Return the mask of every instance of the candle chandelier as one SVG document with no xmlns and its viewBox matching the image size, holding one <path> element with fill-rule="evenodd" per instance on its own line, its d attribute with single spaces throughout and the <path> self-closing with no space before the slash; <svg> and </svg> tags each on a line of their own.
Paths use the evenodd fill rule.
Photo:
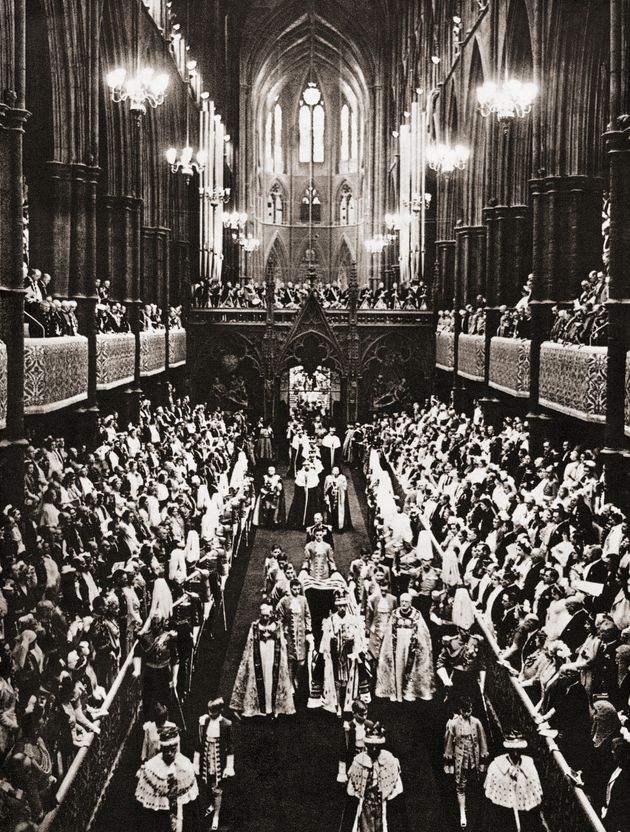
<svg viewBox="0 0 630 832">
<path fill-rule="evenodd" d="M 498 82 L 488 81 L 477 89 L 477 97 L 481 116 L 487 117 L 494 113 L 505 130 L 509 129 L 510 123 L 516 118 L 521 118 L 527 115 L 531 110 L 538 91 L 537 85 L 532 82 L 524 82 L 514 78 L 509 78 L 506 67 L 504 80 Z"/>
<path fill-rule="evenodd" d="M 147 105 L 155 109 L 164 102 L 165 95 L 169 82 L 169 76 L 165 73 L 158 73 L 150 67 L 138 67 L 135 75 L 129 76 L 125 68 L 119 67 L 110 72 L 107 76 L 107 83 L 110 89 L 112 102 L 119 103 L 129 100 L 131 111 L 138 116 L 144 115 L 147 111 Z"/>
<path fill-rule="evenodd" d="M 231 211 L 233 212 L 223 212 L 222 222 L 225 228 L 235 231 L 241 230 L 245 225 L 249 215 L 245 212 Z"/>
<path fill-rule="evenodd" d="M 200 195 L 206 197 L 210 203 L 215 207 L 222 203 L 226 203 L 229 201 L 231 190 L 230 188 L 225 188 L 209 187 L 204 188 L 200 188 Z"/>
<path fill-rule="evenodd" d="M 180 149 L 173 147 L 169 148 L 165 153 L 168 164 L 174 174 L 181 173 L 187 185 L 195 174 L 201 173 L 205 170 L 206 162 L 206 155 L 201 149 L 195 154 L 190 142 L 190 112 L 189 99 L 192 93 L 192 81 L 196 74 L 197 61 L 190 60 L 186 63 L 187 79 L 187 85 L 185 91 L 186 100 L 185 107 L 186 129 L 185 146 Z M 187 4 L 186 17 L 187 34 L 190 30 L 189 17 L 189 8 Z"/>
<path fill-rule="evenodd" d="M 385 224 L 388 229 L 392 229 L 399 232 L 402 228 L 411 223 L 411 215 L 407 213 L 389 213 L 385 215 Z"/>
<path fill-rule="evenodd" d="M 239 239 L 239 243 L 247 254 L 258 250 L 260 246 L 260 240 L 249 233 L 248 235 L 243 237 Z"/>
<path fill-rule="evenodd" d="M 419 192 L 414 192 L 409 200 L 404 199 L 402 202 L 403 206 L 411 209 L 413 213 L 420 213 L 422 206 L 423 201 L 425 209 L 428 210 L 430 207 L 432 197 L 430 193 L 425 192 L 422 196 Z"/>
<path fill-rule="evenodd" d="M 428 146 L 426 152 L 427 162 L 430 168 L 440 174 L 447 175 L 457 170 L 463 170 L 470 156 L 470 151 L 466 146 L 459 144 L 453 146 L 443 143 L 438 143 Z"/>
<path fill-rule="evenodd" d="M 387 237 L 381 234 L 379 234 L 366 240 L 365 243 L 365 247 L 370 254 L 381 254 L 390 241 Z"/>
<path fill-rule="evenodd" d="M 108 73 L 106 80 L 109 88 L 112 101 L 116 104 L 129 101 L 131 111 L 139 121 L 146 113 L 148 106 L 155 109 L 163 103 L 169 83 L 169 75 L 164 72 L 158 72 L 150 67 L 141 65 L 140 57 L 139 19 L 140 6 L 136 3 L 134 7 L 132 26 L 132 43 L 136 44 L 135 69 L 133 73 L 128 72 L 125 67 L 118 67 Z"/>
</svg>

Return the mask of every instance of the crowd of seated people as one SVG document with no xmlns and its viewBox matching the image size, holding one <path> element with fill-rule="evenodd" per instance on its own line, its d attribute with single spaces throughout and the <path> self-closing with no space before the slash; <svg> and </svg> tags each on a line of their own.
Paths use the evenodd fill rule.
<svg viewBox="0 0 630 832">
<path fill-rule="evenodd" d="M 193 286 L 193 305 L 199 308 L 238 308 L 265 309 L 266 288 L 263 284 L 253 281 L 233 284 L 230 280 L 223 283 L 218 280 L 203 279 Z M 426 309 L 427 293 L 425 283 L 414 281 L 399 284 L 395 283 L 388 289 L 382 281 L 375 288 L 365 287 L 360 290 L 358 304 L 361 309 L 403 310 L 408 309 Z M 277 281 L 274 285 L 274 308 L 291 310 L 299 308 L 311 291 L 310 283 L 306 283 Z M 323 307 L 330 309 L 348 309 L 348 291 L 338 280 L 327 284 L 320 281 L 313 289 Z"/>
<path fill-rule="evenodd" d="M 501 337 L 525 339 L 530 337 L 531 313 L 530 302 L 533 285 L 533 275 L 530 274 L 521 291 L 521 297 L 513 309 L 504 305 L 500 307 L 501 314 L 497 331 L 497 335 Z"/>
<path fill-rule="evenodd" d="M 29 337 L 48 337 L 75 336 L 79 334 L 79 327 L 76 315 L 77 301 L 54 298 L 52 294 L 51 283 L 51 276 L 25 264 L 24 288 L 25 292 L 25 322 Z"/>
<path fill-rule="evenodd" d="M 186 694 L 190 679 L 194 635 L 208 615 L 230 557 L 234 520 L 252 500 L 253 482 L 247 473 L 248 459 L 243 448 L 247 444 L 249 429 L 243 414 L 228 415 L 173 398 L 170 405 L 153 409 L 145 399 L 138 425 L 121 426 L 115 414 L 99 419 L 97 448 L 91 453 L 84 447 L 68 447 L 62 438 L 47 437 L 39 447 L 31 443 L 25 451 L 25 500 L 23 510 L 7 504 L 1 514 L 0 661 L 0 828 L 9 832 L 23 824 L 38 823 L 54 802 L 56 791 L 78 750 L 90 742 L 108 716 L 102 705 L 124 659 L 154 628 L 154 623 L 176 633 L 175 651 L 180 672 L 176 680 L 180 699 Z"/>
<path fill-rule="evenodd" d="M 506 418 L 500 431 L 485 423 L 478 406 L 470 418 L 433 398 L 424 409 L 415 404 L 413 413 L 379 417 L 363 431 L 389 461 L 407 497 L 394 518 L 375 515 L 374 524 L 386 533 L 387 546 L 398 545 L 398 564 L 413 562 L 418 529 L 426 528 L 433 536 L 433 566 L 441 572 L 442 587 L 431 594 L 432 614 L 437 621 L 448 621 L 457 586 L 465 585 L 485 625 L 493 634 L 500 650 L 499 661 L 528 693 L 532 703 L 532 723 L 543 736 L 555 741 L 601 816 L 608 832 L 618 832 L 618 818 L 606 820 L 607 806 L 619 758 L 615 750 L 622 736 L 630 740 L 625 724 L 630 714 L 630 524 L 618 507 L 605 502 L 598 453 L 564 442 L 559 449 L 544 441 L 540 457 L 531 456 L 527 426 L 519 418 Z"/>
<path fill-rule="evenodd" d="M 553 307 L 554 320 L 550 334 L 550 340 L 560 343 L 596 346 L 605 346 L 607 342 L 608 316 L 606 305 L 608 298 L 608 280 L 603 272 L 591 271 L 588 278 L 581 282 L 581 292 L 570 309 L 563 309 L 558 306 Z"/>
</svg>

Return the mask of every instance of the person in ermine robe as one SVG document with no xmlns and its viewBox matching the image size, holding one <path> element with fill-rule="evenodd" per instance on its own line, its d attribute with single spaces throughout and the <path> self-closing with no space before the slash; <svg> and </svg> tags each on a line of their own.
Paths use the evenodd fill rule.
<svg viewBox="0 0 630 832">
<path fill-rule="evenodd" d="M 339 467 L 341 462 L 342 450 L 341 439 L 337 436 L 335 427 L 330 427 L 328 433 L 322 438 L 321 449 L 321 460 L 326 473 L 330 473 L 334 467 Z"/>
<path fill-rule="evenodd" d="M 341 532 L 352 528 L 348 497 L 348 483 L 346 477 L 336 465 L 324 480 L 324 500 L 326 512 L 326 519 L 335 531 Z"/>
<path fill-rule="evenodd" d="M 307 460 L 296 475 L 294 496 L 288 519 L 288 527 L 296 529 L 305 529 L 314 522 L 314 515 L 320 512 L 320 480 L 317 471 Z"/>
<path fill-rule="evenodd" d="M 290 715 L 295 713 L 292 684 L 289 669 L 287 647 L 282 626 L 275 618 L 271 604 L 263 603 L 260 607 L 259 619 L 252 623 L 233 689 L 230 708 L 244 717 Z"/>
<path fill-rule="evenodd" d="M 160 732 L 160 752 L 143 764 L 137 773 L 138 783 L 135 792 L 136 806 L 136 827 L 139 832 L 200 832 L 201 828 L 198 809 L 198 788 L 193 763 L 179 751 L 179 731 L 175 725 L 165 725 Z"/>
<path fill-rule="evenodd" d="M 351 800 L 352 809 L 356 805 L 356 811 L 346 811 L 341 828 L 342 832 L 384 832 L 393 828 L 407 828 L 402 801 L 395 800 L 403 791 L 399 759 L 384 748 L 385 740 L 385 733 L 381 723 L 372 723 L 367 726 L 365 737 L 365 751 L 357 754 L 348 772 L 347 794 Z"/>
<path fill-rule="evenodd" d="M 420 613 L 412 606 L 410 594 L 403 593 L 400 598 L 400 606 L 393 611 L 386 626 L 381 646 L 377 668 L 376 696 L 400 702 L 432 699 L 435 688 L 431 638 L 426 624 Z"/>
</svg>

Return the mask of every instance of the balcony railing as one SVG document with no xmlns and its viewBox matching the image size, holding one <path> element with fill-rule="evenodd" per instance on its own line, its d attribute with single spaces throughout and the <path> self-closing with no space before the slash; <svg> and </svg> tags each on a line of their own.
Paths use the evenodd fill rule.
<svg viewBox="0 0 630 832">
<path fill-rule="evenodd" d="M 186 331 L 182 329 L 178 330 L 169 330 L 169 366 L 172 368 L 184 365 L 187 359 L 186 338 Z"/>
<path fill-rule="evenodd" d="M 527 398 L 529 394 L 531 344 L 530 340 L 499 337 L 492 337 L 490 347 L 489 380 L 489 386 L 514 396 Z"/>
<path fill-rule="evenodd" d="M 82 336 L 38 338 L 25 338 L 24 347 L 24 396 L 25 414 L 30 415 L 47 413 L 74 404 L 87 398 L 88 380 L 88 340 Z"/>
<path fill-rule="evenodd" d="M 552 342 L 545 342 L 541 345 L 540 358 L 540 378 L 539 401 L 543 406 L 576 418 L 591 422 L 605 422 L 606 412 L 607 347 L 564 345 Z"/>
<path fill-rule="evenodd" d="M 484 381 L 485 375 L 485 335 L 471 335 L 463 333 L 459 335 L 458 346 L 458 375 L 474 381 Z"/>
<path fill-rule="evenodd" d="M 454 369 L 454 351 L 455 344 L 454 337 L 454 333 L 450 332 L 436 332 L 436 366 L 442 370 L 451 371 Z"/>
<path fill-rule="evenodd" d="M 108 390 L 124 384 L 130 383 L 134 378 L 134 371 L 136 343 L 134 333 L 110 333 L 97 335 L 96 342 L 97 390 Z"/>
<path fill-rule="evenodd" d="M 211 308 L 196 308 L 191 310 L 190 317 L 193 322 L 212 322 L 230 324 L 246 323 L 251 324 L 264 324 L 266 320 L 266 310 L 260 307 L 256 308 Z M 430 319 L 432 313 L 427 311 L 409 310 L 394 310 L 358 309 L 358 321 L 360 325 L 415 325 Z M 348 319 L 348 309 L 325 309 L 324 311 L 333 326 L 345 324 Z M 274 314 L 275 323 L 292 323 L 300 309 L 275 309 Z"/>
<path fill-rule="evenodd" d="M 166 349 L 166 334 L 164 330 L 156 330 L 154 331 L 144 331 L 140 333 L 140 375 L 144 377 L 154 375 L 165 371 Z"/>
<path fill-rule="evenodd" d="M 0 341 L 0 429 L 4 429 L 6 426 L 7 410 L 7 352 L 5 342 Z"/>
</svg>

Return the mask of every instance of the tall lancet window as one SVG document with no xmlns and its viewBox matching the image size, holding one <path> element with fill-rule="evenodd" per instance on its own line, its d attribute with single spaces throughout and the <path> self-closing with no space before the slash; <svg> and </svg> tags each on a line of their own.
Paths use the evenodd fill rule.
<svg viewBox="0 0 630 832">
<path fill-rule="evenodd" d="M 277 102 L 274 107 L 267 113 L 265 125 L 265 171 L 271 173 L 283 173 L 283 155 L 282 132 L 282 106 Z"/>
<path fill-rule="evenodd" d="M 350 157 L 350 111 L 348 106 L 345 102 L 341 109 L 341 114 L 340 118 L 341 122 L 340 126 L 341 140 L 340 154 L 342 162 L 347 162 Z"/>
<path fill-rule="evenodd" d="M 323 163 L 325 156 L 324 146 L 325 140 L 325 113 L 320 91 L 314 83 L 310 82 L 304 91 L 300 103 L 298 124 L 299 130 L 299 146 L 298 151 L 300 163 Z"/>
<path fill-rule="evenodd" d="M 355 161 L 358 157 L 358 148 L 359 144 L 358 127 L 358 115 L 356 109 L 351 108 L 348 103 L 344 103 L 341 109 L 340 116 L 340 158 L 342 162 Z"/>
</svg>

